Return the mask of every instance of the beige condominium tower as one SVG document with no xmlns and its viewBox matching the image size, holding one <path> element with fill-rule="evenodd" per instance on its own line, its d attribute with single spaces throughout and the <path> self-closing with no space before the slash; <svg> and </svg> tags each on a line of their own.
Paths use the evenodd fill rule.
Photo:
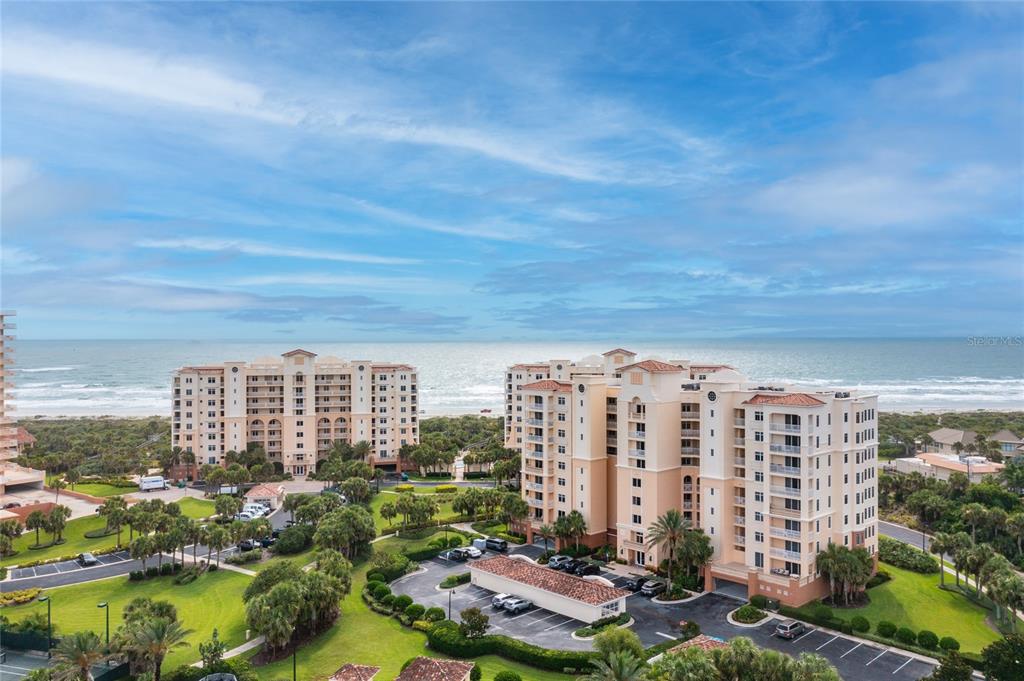
<svg viewBox="0 0 1024 681">
<path fill-rule="evenodd" d="M 276 358 L 261 358 L 251 362 L 226 362 L 217 365 L 181 367 L 173 376 L 172 444 L 194 453 L 198 464 L 222 464 L 226 451 L 244 451 L 250 442 L 263 446 L 269 461 L 296 477 L 313 473 L 318 462 L 326 457 L 335 441 L 368 442 L 372 446 L 369 463 L 384 469 L 397 470 L 399 463 L 398 451 L 402 445 L 418 443 L 417 371 L 413 366 L 326 357 L 297 348 Z"/>
<path fill-rule="evenodd" d="M 12 402 L 13 376 L 13 345 L 14 337 L 12 331 L 17 327 L 11 320 L 15 313 L 8 311 L 0 311 L 0 499 L 7 501 L 7 494 L 30 488 L 41 489 L 46 475 L 43 471 L 21 466 L 13 461 L 19 454 L 18 428 L 12 415 L 14 410 Z M 14 513 L 0 509 L 0 519 L 15 517 Z"/>
<path fill-rule="evenodd" d="M 731 366 L 637 358 L 634 353 L 621 348 L 573 362 L 566 359 L 510 366 L 505 373 L 506 445 L 522 452 L 522 491 L 532 511 L 528 534 L 576 509 L 586 518 L 589 545 L 613 544 L 620 558 L 632 565 L 651 566 L 660 563 L 659 548 L 647 545 L 644 534 L 657 517 L 674 508 L 709 535 L 715 554 L 705 574 L 705 588 L 760 594 L 791 604 L 803 603 L 827 593 L 827 585 L 817 572 L 814 556 L 830 542 L 877 553 L 876 514 L 877 396 L 842 390 L 804 390 L 792 386 L 751 381 Z"/>
</svg>

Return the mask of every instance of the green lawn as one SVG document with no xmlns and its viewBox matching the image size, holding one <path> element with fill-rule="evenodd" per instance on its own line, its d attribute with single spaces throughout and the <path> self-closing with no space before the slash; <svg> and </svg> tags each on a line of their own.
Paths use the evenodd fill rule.
<svg viewBox="0 0 1024 681">
<path fill-rule="evenodd" d="M 314 561 L 314 549 L 310 548 L 300 553 L 286 556 L 278 556 L 271 554 L 271 557 L 259 563 L 251 563 L 240 566 L 245 568 L 259 572 L 268 568 L 277 563 L 284 562 L 291 562 L 301 568 Z"/>
<path fill-rule="evenodd" d="M 986 624 L 987 611 L 971 602 L 962 595 L 939 589 L 939 574 L 925 575 L 884 564 L 882 568 L 892 576 L 892 580 L 869 590 L 870 602 L 867 606 L 851 609 L 833 608 L 834 616 L 847 620 L 861 614 L 872 624 L 872 632 L 879 621 L 886 620 L 900 626 L 906 626 L 917 632 L 923 629 L 931 630 L 940 637 L 952 636 L 960 642 L 962 651 L 976 653 L 990 643 L 999 639 L 1000 635 Z M 947 582 L 954 579 L 952 575 L 947 575 Z"/>
<path fill-rule="evenodd" d="M 439 657 L 425 647 L 426 638 L 423 633 L 402 626 L 397 620 L 377 614 L 369 610 L 361 599 L 360 592 L 365 582 L 365 566 L 355 574 L 352 591 L 342 604 L 342 614 L 335 626 L 298 651 L 297 660 L 298 678 L 310 681 L 327 678 L 348 661 L 381 667 L 379 678 L 390 679 L 398 675 L 404 662 L 410 658 L 422 655 Z M 492 679 L 499 671 L 508 670 L 518 672 L 524 681 L 571 681 L 572 676 L 538 670 L 524 665 L 506 661 L 496 656 L 486 656 L 474 659 L 482 668 L 484 679 Z M 291 677 L 291 657 L 278 662 L 257 668 L 259 678 L 269 681 Z"/>
<path fill-rule="evenodd" d="M 380 516 L 380 508 L 384 503 L 397 501 L 399 494 L 385 490 L 373 497 L 370 503 L 370 509 L 373 515 L 378 534 L 391 533 L 400 527 L 401 517 L 393 518 L 391 524 Z M 450 500 L 439 504 L 439 511 L 435 519 L 445 521 L 456 518 L 457 514 L 453 511 Z M 433 496 L 433 488 L 426 488 L 431 491 L 422 496 Z"/>
<path fill-rule="evenodd" d="M 97 608 L 97 604 L 105 601 L 110 604 L 110 619 L 112 632 L 120 625 L 122 609 L 135 597 L 148 597 L 172 602 L 177 608 L 179 619 L 187 629 L 194 630 L 187 639 L 191 646 L 171 653 L 162 667 L 166 672 L 182 664 L 199 660 L 198 643 L 211 638 L 213 628 L 217 627 L 220 637 L 230 648 L 245 643 L 245 626 L 242 593 L 251 578 L 233 571 L 221 570 L 204 575 L 188 585 L 175 585 L 172 577 L 165 577 L 131 583 L 124 577 L 103 580 L 46 590 L 51 599 L 54 625 L 61 634 L 90 629 L 103 637 L 105 623 L 103 611 Z M 34 611 L 46 611 L 45 603 L 35 603 L 5 608 L 3 613 L 14 622 Z"/>
<path fill-rule="evenodd" d="M 35 543 L 35 532 L 26 533 L 14 540 L 14 548 L 18 554 L 0 559 L 0 565 L 6 566 L 76 554 L 83 552 L 91 552 L 114 547 L 117 539 L 116 534 L 95 538 L 88 538 L 84 536 L 86 532 L 102 530 L 105 526 L 105 521 L 97 515 L 70 520 L 63 534 L 66 541 L 62 544 L 31 551 L 28 546 Z M 215 512 L 213 502 L 189 498 L 185 498 L 178 502 L 184 515 L 193 518 L 207 517 Z M 121 545 L 127 545 L 130 530 L 126 527 L 121 532 Z M 50 534 L 42 530 L 39 534 L 41 540 L 44 544 L 50 540 Z"/>
<path fill-rule="evenodd" d="M 137 486 L 125 487 L 119 487 L 103 483 L 79 483 L 74 486 L 73 491 L 84 493 L 99 497 L 108 497 L 128 494 L 139 491 Z"/>
</svg>

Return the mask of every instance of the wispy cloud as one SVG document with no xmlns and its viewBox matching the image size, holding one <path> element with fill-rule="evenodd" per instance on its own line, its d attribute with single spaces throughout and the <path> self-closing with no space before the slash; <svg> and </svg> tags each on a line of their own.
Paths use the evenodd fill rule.
<svg viewBox="0 0 1024 681">
<path fill-rule="evenodd" d="M 140 240 L 136 244 L 139 248 L 221 253 L 278 258 L 290 258 L 384 265 L 410 265 L 422 262 L 418 259 L 354 253 L 334 250 L 320 250 L 287 246 L 236 239 L 192 237 L 194 238 L 149 239 Z"/>
</svg>

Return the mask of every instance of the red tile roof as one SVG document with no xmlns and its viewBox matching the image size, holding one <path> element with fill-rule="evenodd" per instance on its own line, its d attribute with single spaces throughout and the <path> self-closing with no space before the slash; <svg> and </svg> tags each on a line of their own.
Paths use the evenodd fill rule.
<svg viewBox="0 0 1024 681">
<path fill-rule="evenodd" d="M 699 635 L 672 648 L 668 652 L 675 652 L 692 647 L 696 647 L 708 651 L 718 648 L 725 648 L 729 645 L 722 640 L 717 638 L 708 636 L 704 634 Z"/>
<path fill-rule="evenodd" d="M 821 400 L 805 393 L 791 393 L 789 394 L 758 394 L 745 402 L 745 404 L 758 405 L 773 405 L 807 407 L 826 404 Z"/>
<path fill-rule="evenodd" d="M 521 389 L 531 391 L 546 391 L 571 392 L 572 388 L 572 384 L 567 382 L 558 381 L 550 379 L 545 379 L 538 381 L 523 385 Z"/>
<path fill-rule="evenodd" d="M 620 372 L 635 369 L 642 369 L 652 373 L 672 373 L 685 371 L 678 365 L 672 364 L 656 360 L 649 359 L 622 367 L 617 370 Z"/>
<path fill-rule="evenodd" d="M 693 364 L 688 367 L 692 370 L 716 371 L 724 369 L 736 369 L 730 365 L 722 364 Z"/>
<path fill-rule="evenodd" d="M 394 681 L 463 681 L 467 679 L 475 663 L 454 660 L 440 659 L 424 657 L 416 657 Z"/>
<path fill-rule="evenodd" d="M 245 495 L 248 498 L 267 498 L 280 496 L 283 492 L 283 487 L 280 485 L 272 486 L 265 484 L 259 484 L 248 490 Z"/>
<path fill-rule="evenodd" d="M 17 441 L 19 445 L 28 446 L 33 446 L 36 442 L 36 438 L 23 427 L 17 427 Z"/>
<path fill-rule="evenodd" d="M 528 561 L 499 556 L 478 561 L 470 566 L 471 571 L 475 569 L 499 576 L 552 593 L 593 605 L 601 605 L 628 596 L 630 592 L 608 586 L 599 582 L 585 579 L 536 565 Z"/>
<path fill-rule="evenodd" d="M 541 363 L 521 363 L 519 364 L 515 364 L 510 368 L 542 369 L 548 369 L 550 365 Z"/>
<path fill-rule="evenodd" d="M 296 349 L 291 351 L 283 353 L 282 357 L 283 356 L 290 356 L 300 354 L 307 356 L 316 356 L 316 353 L 309 352 L 303 349 Z"/>
<path fill-rule="evenodd" d="M 622 348 L 617 348 L 603 353 L 602 352 L 603 356 L 608 356 L 614 354 L 625 354 L 630 355 L 635 357 L 636 353 Z"/>
<path fill-rule="evenodd" d="M 380 669 L 379 667 L 354 664 L 348 663 L 342 667 L 329 678 L 329 681 L 372 681 Z"/>
</svg>

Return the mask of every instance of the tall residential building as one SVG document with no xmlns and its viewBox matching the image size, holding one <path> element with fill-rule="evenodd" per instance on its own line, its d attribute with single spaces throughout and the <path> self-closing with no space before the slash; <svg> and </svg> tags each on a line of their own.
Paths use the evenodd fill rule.
<svg viewBox="0 0 1024 681">
<path fill-rule="evenodd" d="M 370 463 L 384 469 L 397 469 L 400 446 L 418 443 L 417 369 L 408 365 L 324 357 L 299 349 L 284 353 L 280 358 L 260 358 L 249 364 L 242 362 L 226 362 L 220 365 L 181 367 L 173 376 L 172 444 L 194 453 L 198 464 L 222 464 L 226 451 L 243 451 L 250 442 L 263 446 L 269 461 L 297 477 L 314 472 L 317 462 L 325 458 L 335 441 L 371 443 Z"/>
<path fill-rule="evenodd" d="M 744 589 L 792 604 L 804 603 L 828 591 L 815 566 L 815 555 L 830 542 L 851 547 L 861 546 L 876 555 L 876 514 L 877 396 L 846 391 L 803 390 L 790 386 L 752 382 L 732 366 L 649 359 L 638 362 L 635 353 L 620 348 L 578 361 L 556 360 L 541 364 L 517 364 L 506 370 L 506 445 L 522 451 L 522 491 L 533 512 L 528 534 L 576 509 L 587 521 L 589 545 L 612 543 L 623 561 L 647 567 L 661 562 L 660 548 L 646 545 L 645 533 L 658 516 L 673 508 L 709 535 L 715 554 L 705 576 L 707 588 Z"/>
<path fill-rule="evenodd" d="M 19 456 L 19 431 L 11 414 L 14 410 L 11 402 L 13 383 L 9 380 L 13 375 L 12 366 L 14 362 L 12 357 L 14 336 L 9 332 L 17 327 L 10 319 L 15 313 L 7 311 L 0 311 L 0 499 L 9 492 L 30 488 L 40 489 L 44 484 L 45 472 L 18 465 L 11 460 Z M 14 515 L 6 511 L 0 511 L 0 520 Z M 26 432 L 27 437 L 32 437 Z"/>
</svg>

